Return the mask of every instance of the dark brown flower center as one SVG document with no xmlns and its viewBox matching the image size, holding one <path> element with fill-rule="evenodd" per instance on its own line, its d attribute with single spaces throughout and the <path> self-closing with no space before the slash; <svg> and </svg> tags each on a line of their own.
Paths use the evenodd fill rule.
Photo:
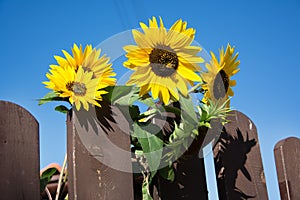
<svg viewBox="0 0 300 200">
<path fill-rule="evenodd" d="M 166 77 L 170 76 L 175 72 L 178 67 L 178 56 L 173 52 L 169 50 L 154 48 L 151 52 L 149 56 L 150 65 L 152 69 L 153 72 L 157 75 L 162 77 Z"/>
<path fill-rule="evenodd" d="M 74 94 L 80 96 L 84 96 L 86 93 L 87 89 L 84 83 L 72 82 L 68 82 L 66 85 L 67 90 L 74 92 Z"/>
<path fill-rule="evenodd" d="M 229 86 L 229 78 L 225 71 L 223 70 L 221 70 L 216 76 L 214 81 L 213 88 L 213 94 L 215 98 L 215 99 L 219 100 L 218 99 L 224 98 L 228 90 Z"/>
<path fill-rule="evenodd" d="M 70 91 L 73 91 L 73 87 L 74 83 L 72 80 L 72 82 L 68 82 L 66 85 L 66 89 Z"/>
</svg>

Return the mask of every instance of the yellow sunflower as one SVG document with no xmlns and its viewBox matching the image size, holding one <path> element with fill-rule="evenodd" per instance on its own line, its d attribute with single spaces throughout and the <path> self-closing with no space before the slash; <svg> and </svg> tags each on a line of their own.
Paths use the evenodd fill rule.
<svg viewBox="0 0 300 200">
<path fill-rule="evenodd" d="M 100 107 L 100 104 L 95 100 L 102 100 L 101 95 L 107 93 L 107 92 L 99 89 L 102 89 L 99 83 L 99 78 L 93 78 L 93 72 L 84 71 L 83 67 L 81 66 L 78 67 L 77 72 L 75 72 L 74 68 L 68 65 L 64 67 L 57 66 L 50 70 L 50 72 L 46 75 L 50 82 L 43 82 L 46 86 L 48 88 L 58 93 L 58 96 L 68 98 L 70 103 L 75 106 L 77 110 L 80 110 L 82 104 L 84 109 L 88 111 L 89 109 L 89 104 L 87 103 L 93 104 Z"/>
<path fill-rule="evenodd" d="M 231 87 L 236 86 L 236 81 L 231 79 L 232 76 L 239 72 L 238 66 L 240 62 L 237 58 L 239 53 L 234 54 L 234 47 L 231 47 L 228 43 L 225 53 L 223 48 L 219 50 L 220 56 L 220 60 L 218 60 L 213 52 L 211 52 L 212 60 L 208 63 L 206 65 L 208 71 L 201 74 L 204 82 L 205 82 L 202 89 L 206 91 L 204 95 L 203 102 L 206 103 L 208 102 L 208 98 L 215 102 L 216 101 L 221 101 L 223 102 L 227 100 L 229 96 L 235 95 Z M 230 104 L 229 99 L 227 104 L 228 108 Z"/>
<path fill-rule="evenodd" d="M 94 48 L 91 52 L 87 54 L 86 58 L 83 60 L 82 65 L 85 71 L 89 71 L 93 72 L 93 77 L 95 78 L 99 78 L 99 81 L 103 87 L 114 85 L 115 85 L 116 80 L 113 76 L 117 74 L 113 72 L 112 65 L 113 64 L 109 63 L 109 58 L 104 55 L 100 57 L 101 50 L 99 48 L 98 50 Z"/>
<path fill-rule="evenodd" d="M 63 67 L 66 66 L 70 66 L 76 70 L 74 71 L 77 71 L 79 66 L 83 66 L 81 67 L 86 71 L 94 72 L 93 73 L 93 78 L 99 78 L 102 85 L 111 86 L 109 85 L 114 85 L 116 81 L 116 79 L 111 77 L 116 75 L 111 67 L 112 65 L 113 64 L 109 63 L 109 58 L 104 55 L 100 57 L 101 50 L 99 49 L 92 48 L 92 45 L 86 45 L 86 46 L 83 51 L 82 45 L 78 46 L 74 43 L 72 50 L 72 54 L 74 55 L 70 55 L 67 51 L 63 50 L 62 51 L 65 57 L 65 58 L 58 56 L 54 56 L 59 66 Z M 52 68 L 58 65 L 51 65 L 50 67 Z"/>
<path fill-rule="evenodd" d="M 73 68 L 76 72 L 78 68 L 82 64 L 85 59 L 92 51 L 92 45 L 86 45 L 86 46 L 83 51 L 81 44 L 79 47 L 75 44 L 74 43 L 72 50 L 71 48 L 73 56 L 68 53 L 67 51 L 63 50 L 62 51 L 65 57 L 66 58 L 64 58 L 60 56 L 54 56 L 58 64 L 58 65 L 63 67 L 65 66 L 69 66 L 73 67 Z"/>
<path fill-rule="evenodd" d="M 90 45 L 88 45 L 83 49 L 81 45 L 78 47 L 75 43 L 72 49 L 72 56 L 64 50 L 63 51 L 65 58 L 58 56 L 54 56 L 58 64 L 56 65 L 50 65 L 50 72 L 46 74 L 46 75 L 50 82 L 43 82 L 47 88 L 51 89 L 57 93 L 60 97 L 67 98 L 72 105 L 75 105 L 77 110 L 79 110 L 82 104 L 84 109 L 89 110 L 89 103 L 99 106 L 101 105 L 95 100 L 102 100 L 101 95 L 107 92 L 100 90 L 108 86 L 115 85 L 116 80 L 113 76 L 117 75 L 113 71 L 112 66 L 109 62 L 109 58 L 105 56 L 100 57 L 101 49 L 97 50 Z"/>
<path fill-rule="evenodd" d="M 193 83 L 195 81 L 200 82 L 201 80 L 200 76 L 194 72 L 201 70 L 200 67 L 196 64 L 205 61 L 200 57 L 196 55 L 200 52 L 201 48 L 197 46 L 190 46 L 194 39 L 195 31 L 193 28 L 186 28 L 188 24 L 180 19 L 174 23 L 170 30 L 167 31 L 160 17 L 160 24 L 159 26 L 155 17 L 154 17 L 149 20 L 149 26 L 143 23 L 139 23 L 144 33 L 134 30 L 132 31 L 134 39 L 137 45 L 129 45 L 124 47 L 128 60 L 124 62 L 124 66 L 135 71 L 133 72 L 127 84 L 132 85 L 137 84 L 140 88 L 140 95 L 142 96 L 151 91 L 153 99 L 159 98 L 164 104 L 169 104 L 170 99 L 179 100 L 179 90 L 185 97 L 188 93 L 188 85 Z"/>
</svg>

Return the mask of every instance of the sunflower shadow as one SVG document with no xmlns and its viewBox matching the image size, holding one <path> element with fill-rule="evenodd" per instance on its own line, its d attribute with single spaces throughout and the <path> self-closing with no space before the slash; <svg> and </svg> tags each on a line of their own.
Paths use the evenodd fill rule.
<svg viewBox="0 0 300 200">
<path fill-rule="evenodd" d="M 217 176 L 217 182 L 219 190 L 219 195 L 220 199 L 224 199 L 243 200 L 254 198 L 256 196 L 251 196 L 246 194 L 238 188 L 236 186 L 236 180 L 238 176 L 239 169 L 249 182 L 253 181 L 249 172 L 245 166 L 247 159 L 247 155 L 256 144 L 257 142 L 253 139 L 249 140 L 248 132 L 245 140 L 243 137 L 242 133 L 240 129 L 236 129 L 237 137 L 232 136 L 227 133 L 225 128 L 223 128 L 223 131 L 218 141 L 220 148 L 215 158 L 215 168 Z"/>
<path fill-rule="evenodd" d="M 100 127 L 104 133 L 108 134 L 110 132 L 114 131 L 114 130 L 111 124 L 117 122 L 114 118 L 115 114 L 112 110 L 112 106 L 107 102 L 106 101 L 102 101 L 101 103 L 101 107 L 95 106 L 95 110 L 91 110 L 87 112 L 85 111 L 75 111 L 80 127 L 84 128 L 87 132 L 91 127 L 96 134 L 97 135 L 99 135 L 99 125 Z"/>
</svg>

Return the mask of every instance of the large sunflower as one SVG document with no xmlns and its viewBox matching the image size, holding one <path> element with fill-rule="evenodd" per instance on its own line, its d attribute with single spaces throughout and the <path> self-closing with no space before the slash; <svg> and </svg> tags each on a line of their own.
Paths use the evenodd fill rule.
<svg viewBox="0 0 300 200">
<path fill-rule="evenodd" d="M 68 65 L 64 67 L 57 66 L 50 70 L 51 73 L 47 73 L 46 75 L 50 82 L 43 82 L 47 88 L 51 89 L 57 93 L 59 97 L 68 98 L 69 102 L 76 107 L 77 110 L 80 110 L 82 104 L 84 109 L 88 111 L 89 109 L 89 103 L 93 104 L 100 107 L 100 104 L 95 100 L 102 100 L 101 95 L 107 92 L 99 89 L 102 89 L 99 83 L 99 78 L 93 78 L 93 72 L 84 71 L 83 67 L 81 66 L 78 67 L 77 72 L 70 66 Z"/>
<path fill-rule="evenodd" d="M 205 92 L 203 102 L 207 103 L 209 99 L 213 101 L 223 101 L 223 102 L 227 100 L 229 96 L 235 95 L 231 87 L 236 86 L 236 81 L 231 79 L 232 76 L 236 74 L 240 70 L 237 66 L 241 63 L 237 58 L 239 53 L 234 54 L 234 47 L 231 47 L 228 43 L 225 53 L 223 48 L 219 50 L 220 56 L 220 60 L 218 60 L 213 52 L 211 52 L 212 60 L 208 63 L 206 65 L 208 71 L 201 74 L 204 82 L 203 89 Z M 227 104 L 228 108 L 230 104 L 229 99 Z"/>
<path fill-rule="evenodd" d="M 128 60 L 124 62 L 124 66 L 135 71 L 128 82 L 129 85 L 137 84 L 140 88 L 140 94 L 141 96 L 151 91 L 153 99 L 159 98 L 164 104 L 168 104 L 170 99 L 179 100 L 179 90 L 185 97 L 188 93 L 188 85 L 193 83 L 195 81 L 201 81 L 201 78 L 194 72 L 200 70 L 200 67 L 195 63 L 200 63 L 204 60 L 196 54 L 202 49 L 197 46 L 190 46 L 193 40 L 194 40 L 195 30 L 191 28 L 186 29 L 187 23 L 180 19 L 174 23 L 170 30 L 167 31 L 160 17 L 160 24 L 159 26 L 155 17 L 149 20 L 149 27 L 143 23 L 139 23 L 144 33 L 134 30 L 132 31 L 134 39 L 137 45 L 128 45 L 123 48 L 127 52 L 126 56 Z"/>
</svg>

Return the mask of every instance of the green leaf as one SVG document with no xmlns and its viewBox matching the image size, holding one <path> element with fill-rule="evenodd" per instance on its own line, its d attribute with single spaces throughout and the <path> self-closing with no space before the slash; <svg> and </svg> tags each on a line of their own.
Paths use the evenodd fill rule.
<svg viewBox="0 0 300 200">
<path fill-rule="evenodd" d="M 160 128 L 152 124 L 148 124 L 147 126 L 143 127 L 140 126 L 136 123 L 134 123 L 133 130 L 133 136 L 137 138 L 142 147 L 145 156 L 148 163 L 150 169 L 152 173 L 151 172 L 152 177 L 154 176 L 159 167 L 162 156 L 163 145 L 163 141 L 157 136 L 161 136 L 161 132 Z M 155 133 L 157 135 L 155 135 L 151 133 Z"/>
<path fill-rule="evenodd" d="M 53 91 L 50 91 L 50 92 L 46 94 L 43 98 L 39 99 L 39 101 L 38 105 L 42 105 L 49 102 L 54 101 L 64 101 L 65 99 L 61 97 L 57 96 L 59 95 Z"/>
<path fill-rule="evenodd" d="M 60 105 L 56 107 L 55 108 L 56 112 L 57 111 L 65 114 L 68 113 L 69 109 L 65 106 L 64 105 Z"/>
<path fill-rule="evenodd" d="M 143 96 L 138 99 L 138 101 L 148 106 L 148 107 L 152 107 L 156 104 L 155 103 L 152 97 L 148 94 L 147 94 Z"/>
<path fill-rule="evenodd" d="M 172 165 L 170 167 L 169 165 L 159 170 L 159 174 L 165 179 L 170 181 L 173 182 L 175 178 L 175 173 L 173 168 Z"/>
<path fill-rule="evenodd" d="M 46 186 L 51 179 L 54 174 L 58 171 L 56 168 L 48 168 L 47 170 L 43 172 L 40 178 L 40 192 L 42 193 L 45 189 Z"/>
<path fill-rule="evenodd" d="M 125 86 L 121 85 L 123 86 L 111 86 L 106 88 L 106 91 L 109 93 L 103 96 L 106 100 L 107 100 L 113 104 L 124 105 L 130 105 L 139 98 L 138 92 L 138 88 L 130 86 Z"/>
<path fill-rule="evenodd" d="M 181 113 L 182 115 L 183 120 L 189 120 L 187 121 L 191 124 L 195 124 L 195 126 L 198 122 L 197 117 L 192 100 L 190 96 L 184 97 L 184 96 L 180 94 L 179 102 L 180 102 L 181 109 L 183 112 Z"/>
</svg>

